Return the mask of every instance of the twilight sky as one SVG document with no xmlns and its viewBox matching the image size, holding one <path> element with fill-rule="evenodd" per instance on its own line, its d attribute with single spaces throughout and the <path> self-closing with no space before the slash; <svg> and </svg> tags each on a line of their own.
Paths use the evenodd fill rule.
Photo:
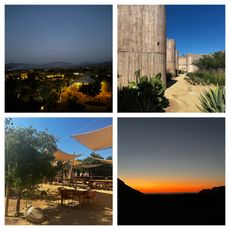
<svg viewBox="0 0 230 230">
<path fill-rule="evenodd" d="M 118 177 L 130 186 L 143 192 L 148 193 L 185 192 L 196 192 L 206 188 L 211 188 L 215 186 L 220 186 L 225 184 L 225 121 L 221 118 L 119 118 L 118 125 Z"/>
<path fill-rule="evenodd" d="M 92 151 L 75 140 L 71 136 L 75 134 L 78 134 L 87 132 L 102 128 L 108 126 L 112 124 L 112 118 L 13 118 L 13 122 L 14 126 L 24 127 L 28 127 L 30 126 L 38 130 L 43 131 L 47 130 L 47 132 L 53 135 L 59 139 L 57 144 L 58 148 L 70 154 L 76 153 L 77 154 L 85 154 L 78 158 L 80 159 L 84 159 L 92 153 Z M 98 151 L 96 152 L 105 158 L 112 156 L 112 149 L 108 147 L 108 149 Z"/>
<path fill-rule="evenodd" d="M 167 31 L 167 38 L 175 38 L 177 48 L 180 52 L 181 55 L 189 53 L 202 54 L 212 53 L 213 52 L 223 50 L 225 49 L 225 5 L 166 5 L 166 15 L 167 21 L 166 25 Z"/>
<path fill-rule="evenodd" d="M 6 5 L 5 10 L 5 63 L 11 62 L 34 63 L 38 64 L 42 63 L 59 61 L 64 62 L 80 63 L 85 61 L 94 62 L 112 61 L 112 5 L 23 5 Z"/>
</svg>

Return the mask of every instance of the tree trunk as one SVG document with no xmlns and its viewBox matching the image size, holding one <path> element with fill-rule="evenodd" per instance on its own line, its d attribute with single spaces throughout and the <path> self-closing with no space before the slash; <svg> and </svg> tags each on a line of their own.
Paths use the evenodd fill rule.
<svg viewBox="0 0 230 230">
<path fill-rule="evenodd" d="M 9 182 L 7 182 L 6 187 L 6 195 L 5 208 L 5 216 L 8 216 L 8 212 L 9 198 Z"/>
<path fill-rule="evenodd" d="M 19 216 L 20 210 L 20 205 L 21 195 L 21 191 L 19 191 L 18 194 L 16 205 L 16 211 L 15 216 Z"/>
</svg>

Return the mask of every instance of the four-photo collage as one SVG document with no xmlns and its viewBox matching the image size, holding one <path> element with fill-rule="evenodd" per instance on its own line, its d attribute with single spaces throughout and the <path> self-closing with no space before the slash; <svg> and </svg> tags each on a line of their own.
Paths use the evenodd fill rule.
<svg viewBox="0 0 230 230">
<path fill-rule="evenodd" d="M 228 177 L 227 172 L 226 122 L 227 118 L 225 93 L 226 35 L 226 15 L 228 6 L 226 1 L 185 3 L 175 0 L 170 4 L 156 1 L 148 2 L 128 3 L 117 1 L 90 4 L 74 1 L 70 3 L 38 2 L 5 1 L 1 4 L 4 29 L 4 56 L 3 111 L 4 117 L 2 167 L 4 171 L 2 218 L 2 227 L 15 226 L 53 225 L 58 226 L 108 226 L 108 228 L 118 228 L 122 226 L 151 226 L 155 228 L 175 226 L 191 227 L 208 226 L 219 228 L 228 226 L 226 181 Z"/>
</svg>

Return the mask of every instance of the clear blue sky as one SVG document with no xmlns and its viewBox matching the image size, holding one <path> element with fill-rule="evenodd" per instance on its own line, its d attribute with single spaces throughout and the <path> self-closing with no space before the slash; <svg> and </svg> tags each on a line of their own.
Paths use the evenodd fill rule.
<svg viewBox="0 0 230 230">
<path fill-rule="evenodd" d="M 112 61 L 112 5 L 90 5 L 86 6 L 82 5 L 6 5 L 5 10 L 5 21 L 6 63 L 11 62 L 34 63 L 38 64 L 42 63 L 59 61 L 77 63 L 88 61 L 97 62 Z"/>
<path fill-rule="evenodd" d="M 155 190 L 159 192 L 172 190 L 195 191 L 204 188 L 209 188 L 224 185 L 225 177 L 225 121 L 221 118 L 128 118 L 120 118 L 118 121 L 118 176 L 131 186 L 141 190 L 150 192 Z"/>
<path fill-rule="evenodd" d="M 189 53 L 202 54 L 211 53 L 216 51 L 225 50 L 225 5 L 167 5 L 166 7 L 167 27 L 167 37 L 175 39 L 177 48 L 180 52 L 180 54 L 185 54 Z"/>
<path fill-rule="evenodd" d="M 68 153 L 85 154 L 78 159 L 83 159 L 92 153 L 92 150 L 85 147 L 71 137 L 71 135 L 82 133 L 94 130 L 105 127 L 112 124 L 112 118 L 13 118 L 13 122 L 14 126 L 27 127 L 31 126 L 36 129 L 43 131 L 48 129 L 48 133 L 52 134 L 56 137 L 59 138 L 59 142 L 57 144 L 58 148 Z M 105 158 L 112 156 L 112 148 L 101 151 L 96 152 Z"/>
</svg>

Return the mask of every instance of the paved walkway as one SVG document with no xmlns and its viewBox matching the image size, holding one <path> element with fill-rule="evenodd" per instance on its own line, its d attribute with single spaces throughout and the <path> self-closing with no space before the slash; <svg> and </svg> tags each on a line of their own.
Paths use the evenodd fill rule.
<svg viewBox="0 0 230 230">
<path fill-rule="evenodd" d="M 190 84 L 186 79 L 186 75 L 179 75 L 179 76 L 175 78 L 175 83 L 166 89 L 165 94 L 165 96 L 169 99 L 170 103 L 170 105 L 166 110 L 166 112 L 200 112 L 200 110 L 196 106 L 200 106 L 200 102 L 199 98 L 201 93 L 203 93 L 204 90 L 208 90 L 212 87 L 211 86 L 195 85 Z"/>
</svg>

